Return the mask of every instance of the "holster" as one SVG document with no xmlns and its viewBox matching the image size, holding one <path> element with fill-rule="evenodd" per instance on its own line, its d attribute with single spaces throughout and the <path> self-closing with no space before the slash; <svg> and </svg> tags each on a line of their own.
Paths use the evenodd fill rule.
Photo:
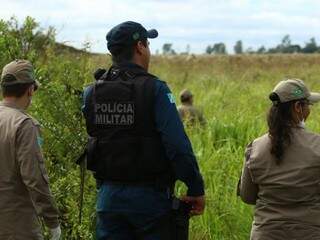
<svg viewBox="0 0 320 240">
<path fill-rule="evenodd" d="M 78 158 L 75 163 L 79 165 L 84 161 L 85 157 L 87 161 L 86 166 L 88 169 L 94 171 L 94 169 L 92 168 L 96 167 L 95 153 L 97 145 L 97 138 L 93 137 L 88 137 L 88 140 L 85 147 L 83 152 Z"/>
<path fill-rule="evenodd" d="M 172 230 L 173 235 L 172 240 L 188 240 L 189 234 L 189 220 L 190 218 L 189 213 L 191 209 L 191 205 L 188 204 L 184 202 L 177 198 L 174 198 L 172 202 L 172 210 L 171 212 L 173 231 Z"/>
<path fill-rule="evenodd" d="M 88 167 L 89 170 L 95 171 L 96 163 L 95 155 L 97 146 L 97 141 L 99 140 L 95 137 L 88 137 L 87 151 Z"/>
</svg>

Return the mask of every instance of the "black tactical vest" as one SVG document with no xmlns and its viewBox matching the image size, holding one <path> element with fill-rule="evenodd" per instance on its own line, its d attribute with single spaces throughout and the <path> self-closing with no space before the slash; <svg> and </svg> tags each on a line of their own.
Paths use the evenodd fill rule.
<svg viewBox="0 0 320 240">
<path fill-rule="evenodd" d="M 170 163 L 166 155 L 164 147 L 161 141 L 160 134 L 156 131 L 154 115 L 155 89 L 155 77 L 151 75 L 139 68 L 129 69 L 121 69 L 113 67 L 94 84 L 86 99 L 86 107 L 85 114 L 87 130 L 89 136 L 88 147 L 88 157 L 87 168 L 95 172 L 95 178 L 123 183 L 151 183 L 172 184 L 173 180 Z"/>
</svg>

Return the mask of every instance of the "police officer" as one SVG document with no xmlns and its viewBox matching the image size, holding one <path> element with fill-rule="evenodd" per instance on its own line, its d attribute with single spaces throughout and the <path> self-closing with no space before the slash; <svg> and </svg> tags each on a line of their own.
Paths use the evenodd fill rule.
<svg viewBox="0 0 320 240">
<path fill-rule="evenodd" d="M 89 137 L 88 148 L 88 169 L 95 171 L 95 177 L 102 181 L 97 200 L 97 239 L 167 239 L 175 239 L 172 228 L 174 224 L 168 218 L 171 214 L 173 189 L 175 181 L 178 179 L 184 182 L 188 188 L 187 195 L 181 199 L 191 205 L 190 215 L 199 215 L 203 213 L 205 205 L 203 180 L 189 140 L 185 132 L 177 111 L 174 98 L 166 83 L 148 73 L 150 58 L 149 39 L 158 37 L 158 33 L 155 29 L 147 31 L 141 24 L 129 21 L 120 24 L 111 29 L 106 36 L 108 48 L 112 55 L 113 64 L 110 69 L 103 74 L 96 74 L 97 82 L 85 90 L 84 94 L 85 104 L 83 109 L 86 120 Z"/>
<path fill-rule="evenodd" d="M 269 132 L 253 141 L 246 149 L 246 158 L 238 191 L 244 202 L 255 205 L 254 218 L 251 234 L 251 240 L 284 239 L 311 240 L 320 238 L 320 179 L 319 175 L 320 169 L 320 136 L 305 129 L 305 122 L 309 116 L 311 104 L 320 101 L 320 93 L 310 93 L 302 80 L 291 79 L 280 82 L 269 96 L 272 103 L 268 116 Z"/>
<path fill-rule="evenodd" d="M 49 183 L 48 176 L 45 169 L 44 160 L 41 151 L 41 140 L 38 122 L 25 112 L 31 103 L 32 97 L 38 86 L 35 80 L 32 66 L 30 62 L 25 60 L 15 60 L 4 67 L 2 72 L 1 81 L 1 87 L 3 100 L 0 104 L 0 167 L 1 171 L 0 178 L 0 239 L 5 240 L 13 239 L 18 240 L 38 240 L 43 239 L 38 219 L 38 217 L 42 217 L 46 225 L 50 229 L 51 235 L 53 240 L 58 240 L 60 236 L 61 232 L 58 220 L 58 212 L 55 206 L 54 200 L 49 188 Z"/>
<path fill-rule="evenodd" d="M 186 89 L 184 89 L 184 90 L 180 92 L 180 98 L 181 104 L 182 105 L 178 106 L 178 111 L 181 118 L 187 125 L 195 126 L 198 122 L 202 126 L 206 125 L 206 121 L 204 117 L 202 112 L 197 109 L 193 104 L 193 95 L 190 90 Z"/>
</svg>

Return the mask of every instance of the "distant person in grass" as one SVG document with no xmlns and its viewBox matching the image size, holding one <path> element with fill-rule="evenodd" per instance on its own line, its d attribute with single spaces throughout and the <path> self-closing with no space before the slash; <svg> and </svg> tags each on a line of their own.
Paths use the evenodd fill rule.
<svg viewBox="0 0 320 240">
<path fill-rule="evenodd" d="M 95 73 L 96 82 L 85 90 L 83 110 L 87 125 L 87 131 L 89 136 L 87 165 L 89 169 L 94 171 L 100 185 L 97 201 L 97 224 L 96 239 L 101 240 L 135 239 L 170 240 L 176 239 L 176 219 L 173 213 L 179 202 L 174 199 L 174 186 L 177 179 L 184 182 L 188 188 L 186 196 L 181 198 L 180 205 L 185 206 L 187 202 L 192 209 L 185 209 L 183 216 L 187 223 L 189 215 L 201 215 L 205 209 L 204 183 L 191 145 L 178 114 L 173 96 L 167 84 L 148 72 L 151 54 L 148 39 L 157 38 L 158 32 L 154 29 L 147 31 L 141 24 L 130 21 L 119 24 L 111 29 L 106 36 L 108 48 L 112 55 L 113 66 L 107 71 L 99 71 Z"/>
<path fill-rule="evenodd" d="M 178 106 L 178 110 L 180 117 L 185 124 L 189 126 L 193 126 L 197 124 L 199 124 L 203 127 L 206 123 L 206 121 L 204 117 L 202 112 L 193 105 L 193 95 L 190 90 L 184 89 L 180 94 L 180 98 L 181 104 L 182 105 Z"/>
<path fill-rule="evenodd" d="M 39 220 L 39 216 L 43 219 L 45 224 L 50 230 L 51 236 L 51 240 L 59 240 L 61 233 L 58 217 L 58 212 L 51 192 L 49 188 L 49 182 L 41 149 L 42 141 L 39 123 L 29 115 L 26 112 L 31 103 L 34 93 L 37 89 L 38 85 L 34 77 L 34 72 L 33 67 L 29 61 L 23 60 L 15 60 L 4 67 L 2 72 L 1 81 L 1 87 L 3 99 L 0 103 L 0 214 L 0 240 L 42 240 L 43 237 Z"/>
<path fill-rule="evenodd" d="M 269 129 L 268 133 L 250 143 L 246 149 L 245 160 L 241 178 L 238 187 L 238 193 L 244 202 L 255 205 L 254 218 L 250 240 L 288 240 L 292 239 L 303 240 L 320 239 L 320 135 L 306 130 L 305 123 L 311 111 L 310 106 L 320 100 L 320 93 L 310 93 L 303 81 L 293 79 L 280 82 L 269 96 L 272 103 L 267 120 Z"/>
</svg>

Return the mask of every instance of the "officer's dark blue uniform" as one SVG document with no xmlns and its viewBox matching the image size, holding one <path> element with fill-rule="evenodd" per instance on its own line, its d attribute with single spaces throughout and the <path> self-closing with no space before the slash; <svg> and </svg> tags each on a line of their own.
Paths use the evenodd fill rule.
<svg viewBox="0 0 320 240">
<path fill-rule="evenodd" d="M 170 189 L 158 189 L 150 186 L 119 184 L 114 184 L 110 182 L 104 182 L 100 187 L 97 202 L 97 239 L 136 239 L 155 240 L 170 239 L 166 236 L 170 231 L 168 224 L 163 224 L 160 219 L 165 216 L 170 212 L 172 205 L 171 193 Z M 156 129 L 160 134 L 161 140 L 171 164 L 176 179 L 183 181 L 188 187 L 188 196 L 200 196 L 204 195 L 204 186 L 201 174 L 189 140 L 184 130 L 184 128 L 177 111 L 174 97 L 167 85 L 160 80 L 156 80 L 155 89 L 154 116 Z M 84 100 L 83 111 L 85 112 L 87 107 L 85 101 L 94 87 L 90 86 L 84 90 Z M 121 66 L 130 69 L 138 69 L 145 72 L 140 66 L 133 63 L 126 63 Z"/>
</svg>

